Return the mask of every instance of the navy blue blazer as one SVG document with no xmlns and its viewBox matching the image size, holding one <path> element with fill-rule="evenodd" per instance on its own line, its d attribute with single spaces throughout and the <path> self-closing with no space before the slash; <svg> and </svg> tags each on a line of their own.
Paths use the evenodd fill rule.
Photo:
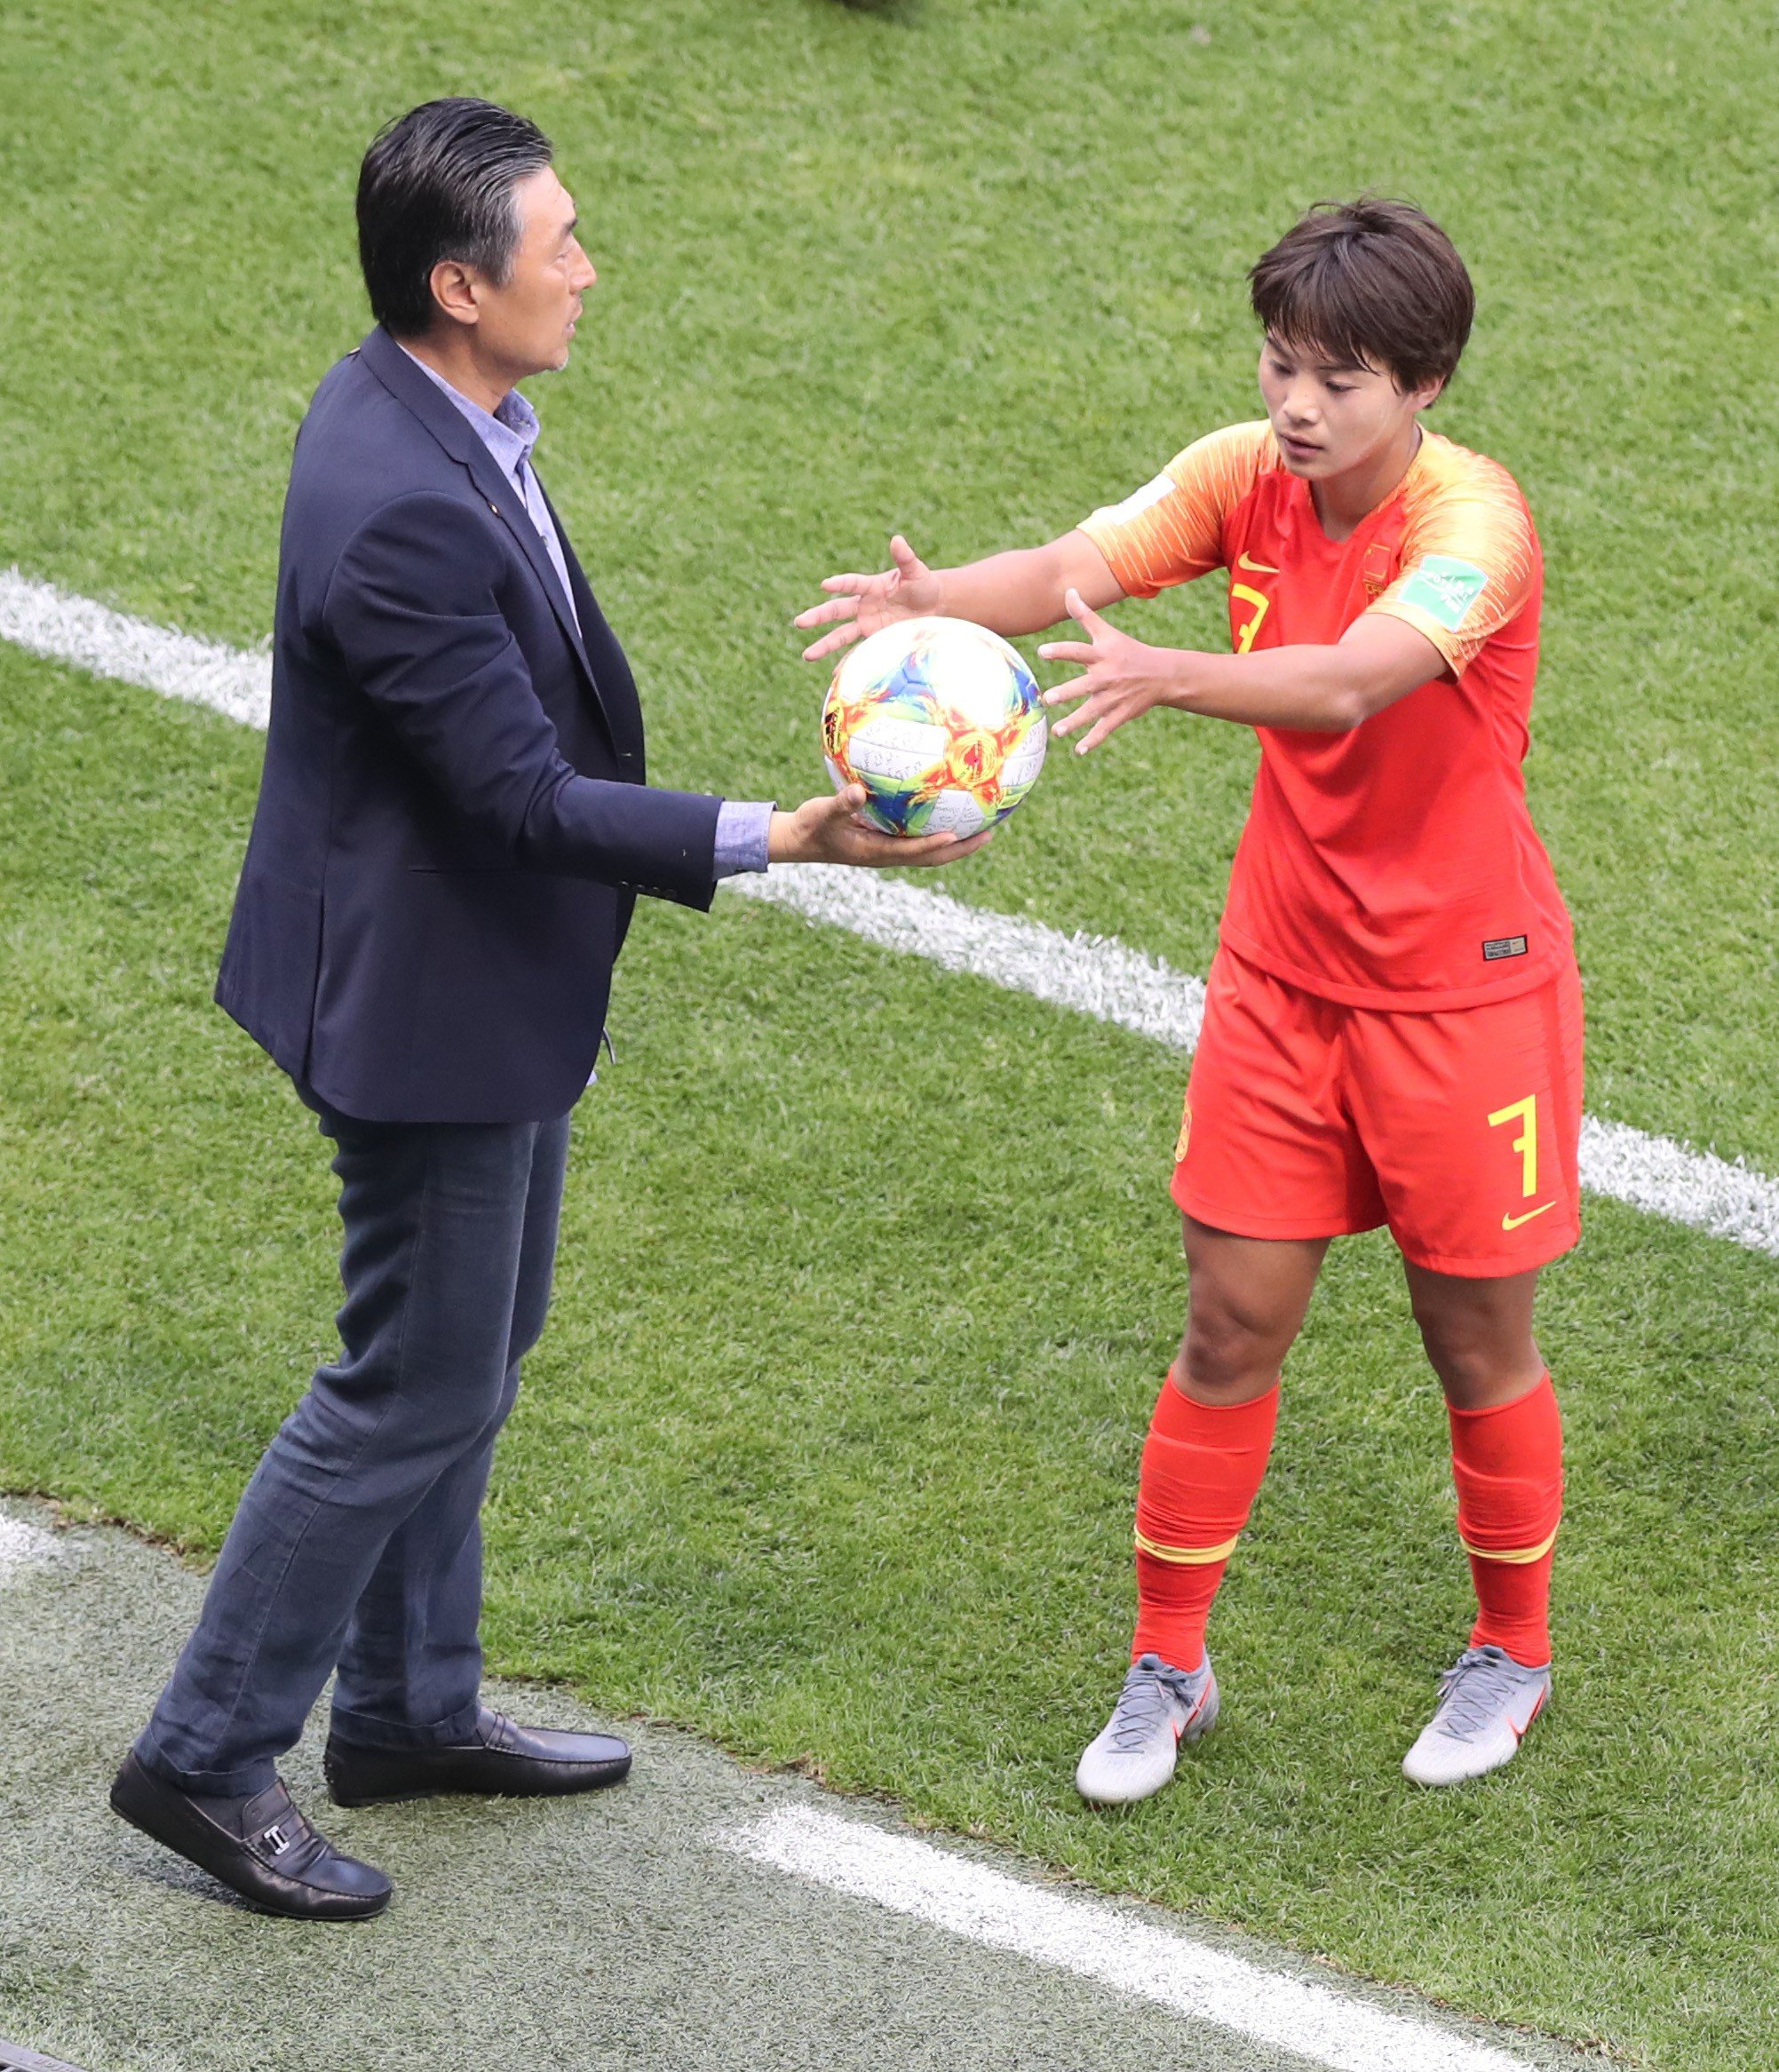
<svg viewBox="0 0 1779 2072">
<path fill-rule="evenodd" d="M 712 898 L 718 798 L 645 788 L 642 720 L 633 678 L 563 535 L 579 630 L 519 492 L 450 401 L 380 328 L 323 378 L 298 435 L 282 534 L 269 730 L 261 788 L 215 996 L 284 1069 L 346 1114 L 371 1121 L 505 1122 L 556 1117 L 572 1107 L 594 1066 L 616 960 L 638 891 L 707 909 Z"/>
</svg>

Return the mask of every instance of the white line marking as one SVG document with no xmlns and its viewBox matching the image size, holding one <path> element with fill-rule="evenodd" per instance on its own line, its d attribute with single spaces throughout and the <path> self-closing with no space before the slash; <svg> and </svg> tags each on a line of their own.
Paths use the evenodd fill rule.
<svg viewBox="0 0 1779 2072">
<path fill-rule="evenodd" d="M 237 721 L 264 730 L 269 709 L 271 664 L 269 653 L 249 653 L 158 626 L 67 592 L 12 568 L 0 570 L 0 636 L 36 654 L 170 696 L 210 707 Z"/>
<path fill-rule="evenodd" d="M 1190 1052 L 1197 1039 L 1204 1005 L 1204 982 L 1107 937 L 1062 933 L 1043 925 L 971 907 L 941 891 L 923 890 L 838 866 L 800 865 L 727 880 L 729 890 L 790 908 L 813 922 L 839 926 L 872 941 L 1136 1031 L 1171 1048 Z M 1583 1187 L 1656 1215 L 1779 1257 L 1779 1182 L 1750 1167 L 1618 1123 L 1587 1116 L 1583 1123 L 1579 1159 Z"/>
<path fill-rule="evenodd" d="M 805 1806 L 788 1806 L 714 1839 L 737 1854 L 994 1948 L 1059 1969 L 1345 2072 L 1527 2072 L 1526 2060 L 1420 2020 L 1259 1965 L 1092 1899 L 1049 1890 L 923 1841 Z"/>
<path fill-rule="evenodd" d="M 1134 1031 L 1170 1047 L 1188 1052 L 1196 1044 L 1204 1004 L 1204 983 L 1109 938 L 1081 933 L 1066 934 L 1042 924 L 968 905 L 942 892 L 919 889 L 844 866 L 776 866 L 769 874 L 743 876 L 725 881 L 732 890 L 790 907 L 813 921 L 841 927 L 884 948 L 919 956 L 949 970 L 972 972 L 998 985 Z"/>
<path fill-rule="evenodd" d="M 727 881 L 730 890 L 789 907 L 814 922 L 841 927 L 878 944 L 1123 1027 L 1184 1052 L 1195 1045 L 1203 1012 L 1204 983 L 1108 937 L 1065 933 L 1040 924 L 973 907 L 949 895 L 835 867 L 798 866 Z M 153 625 L 12 569 L 0 571 L 0 636 L 43 655 L 218 711 L 232 718 L 263 729 L 269 704 L 270 658 Z M 1582 1125 L 1581 1167 L 1584 1186 L 1639 1209 L 1779 1258 L 1779 1182 L 1758 1170 L 1624 1124 L 1589 1117 Z"/>
<path fill-rule="evenodd" d="M 0 1589 L 4 1589 L 26 1572 L 50 1565 L 58 1558 L 60 1551 L 52 1535 L 23 1520 L 0 1514 Z"/>
<path fill-rule="evenodd" d="M 1584 1115 L 1579 1141 L 1580 1176 L 1584 1187 L 1647 1211 L 1751 1248 L 1779 1257 L 1779 1183 L 1740 1160 L 1729 1161 L 1621 1123 Z"/>
</svg>

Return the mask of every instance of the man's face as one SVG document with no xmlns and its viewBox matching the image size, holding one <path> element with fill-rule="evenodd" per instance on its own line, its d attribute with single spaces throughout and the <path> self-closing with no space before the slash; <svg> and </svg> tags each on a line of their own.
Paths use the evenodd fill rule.
<svg viewBox="0 0 1779 2072">
<path fill-rule="evenodd" d="M 1310 480 L 1326 480 L 1366 463 L 1406 436 L 1417 415 L 1438 394 L 1438 385 L 1404 393 L 1389 373 L 1373 367 L 1337 364 L 1313 347 L 1299 346 L 1269 335 L 1263 343 L 1259 367 L 1259 385 L 1283 461 L 1291 473 Z"/>
<path fill-rule="evenodd" d="M 595 282 L 597 275 L 576 236 L 576 206 L 552 168 L 544 168 L 517 184 L 514 193 L 520 226 L 519 244 L 508 279 L 499 285 L 478 275 L 474 295 L 481 350 L 514 380 L 566 365 L 584 291 Z"/>
</svg>

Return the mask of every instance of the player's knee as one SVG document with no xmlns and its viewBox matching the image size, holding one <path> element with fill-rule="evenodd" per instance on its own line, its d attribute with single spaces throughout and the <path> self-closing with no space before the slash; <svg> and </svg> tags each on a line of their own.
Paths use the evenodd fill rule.
<svg viewBox="0 0 1779 2072">
<path fill-rule="evenodd" d="M 1271 1385 L 1283 1354 L 1276 1331 L 1267 1329 L 1265 1321 L 1244 1314 L 1239 1307 L 1218 1298 L 1203 1299 L 1194 1296 L 1179 1369 L 1189 1393 L 1209 1401 L 1244 1400 Z"/>
<path fill-rule="evenodd" d="M 1516 1377 L 1535 1360 L 1529 1347 L 1503 1342 L 1499 1335 L 1459 1320 L 1421 1314 L 1417 1318 L 1426 1355 L 1448 1395 L 1461 1404 L 1496 1393 L 1505 1377 Z"/>
<path fill-rule="evenodd" d="M 1488 1364 L 1473 1348 L 1457 1348 L 1447 1343 L 1428 1341 L 1423 1335 L 1428 1359 L 1447 1395 L 1463 1405 L 1487 1385 L 1490 1377 Z"/>
</svg>

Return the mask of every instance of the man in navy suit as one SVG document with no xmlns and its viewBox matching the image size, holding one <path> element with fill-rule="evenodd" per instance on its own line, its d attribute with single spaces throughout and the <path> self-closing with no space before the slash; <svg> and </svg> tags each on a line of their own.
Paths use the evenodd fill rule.
<svg viewBox="0 0 1779 2072">
<path fill-rule="evenodd" d="M 259 1463 L 229 1532 L 196 1629 L 111 1790 L 115 1810 L 269 1912 L 338 1920 L 376 1913 L 392 1890 L 383 1873 L 334 1849 L 295 1806 L 276 1772 L 330 1674 L 338 1673 L 324 1764 L 331 1797 L 349 1806 L 450 1791 L 565 1794 L 617 1782 L 631 1762 L 621 1740 L 523 1727 L 480 1703 L 480 1510 L 495 1441 L 547 1310 L 571 1108 L 594 1072 L 613 968 L 639 892 L 707 909 L 720 876 L 792 860 L 872 865 L 946 861 L 979 842 L 890 840 L 855 823 L 861 792 L 809 800 L 794 814 L 647 787 L 637 688 L 529 461 L 537 420 L 515 383 L 564 363 L 593 273 L 544 135 L 525 120 L 480 100 L 441 100 L 416 108 L 377 138 L 357 192 L 361 256 L 377 329 L 322 381 L 298 438 L 281 544 L 271 721 L 260 796 L 222 965 L 217 998 L 285 1070 L 333 1143 L 344 1228 L 339 1359 L 322 1367 Z"/>
</svg>

